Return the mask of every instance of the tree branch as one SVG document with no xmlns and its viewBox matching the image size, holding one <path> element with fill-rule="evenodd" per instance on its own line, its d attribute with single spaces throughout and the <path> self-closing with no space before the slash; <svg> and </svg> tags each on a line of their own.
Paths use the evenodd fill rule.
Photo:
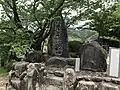
<svg viewBox="0 0 120 90">
<path fill-rule="evenodd" d="M 13 8 L 11 4 L 10 4 L 9 0 L 4 0 L 9 6 L 12 10 Z"/>
<path fill-rule="evenodd" d="M 62 0 L 59 6 L 47 17 L 50 18 L 60 9 L 63 4 L 64 4 L 65 0 Z"/>
<path fill-rule="evenodd" d="M 3 4 L 2 6 L 6 14 L 9 18 L 11 21 L 12 19 L 12 18 L 8 13 L 5 6 Z"/>
<path fill-rule="evenodd" d="M 14 19 L 15 23 L 18 28 L 23 28 L 23 27 L 19 18 L 18 12 L 17 11 L 16 0 L 12 0 L 13 8 Z"/>
<path fill-rule="evenodd" d="M 40 34 L 38 35 L 41 36 L 45 33 L 44 32 L 46 27 L 48 23 L 50 18 L 59 10 L 64 3 L 65 0 L 62 0 L 60 4 L 59 4 L 57 8 L 54 9 L 54 10 L 48 17 L 45 21 L 45 23 L 42 29 L 41 30 Z"/>
<path fill-rule="evenodd" d="M 37 20 L 36 13 L 36 3 L 40 0 L 34 0 L 33 7 L 33 12 L 34 18 L 37 22 L 39 26 L 40 29 L 42 29 L 42 26 L 38 19 Z"/>
<path fill-rule="evenodd" d="M 16 34 L 16 32 L 13 28 L 5 27 L 0 27 L 0 29 L 6 30 L 4 29 L 11 30 L 15 33 L 13 34 Z"/>
</svg>

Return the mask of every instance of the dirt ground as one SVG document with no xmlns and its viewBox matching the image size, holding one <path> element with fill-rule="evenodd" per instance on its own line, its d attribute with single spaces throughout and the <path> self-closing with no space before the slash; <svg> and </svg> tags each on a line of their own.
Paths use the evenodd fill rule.
<svg viewBox="0 0 120 90">
<path fill-rule="evenodd" d="M 8 77 L 6 76 L 0 76 L 0 90 L 6 90 L 6 83 L 8 83 Z"/>
</svg>

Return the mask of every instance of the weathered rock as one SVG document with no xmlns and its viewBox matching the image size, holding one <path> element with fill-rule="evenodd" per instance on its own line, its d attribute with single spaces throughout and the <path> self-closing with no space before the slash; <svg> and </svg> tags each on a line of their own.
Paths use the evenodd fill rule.
<svg viewBox="0 0 120 90">
<path fill-rule="evenodd" d="M 83 76 L 83 79 L 86 81 L 90 81 L 91 79 L 91 77 L 89 76 Z"/>
<path fill-rule="evenodd" d="M 98 90 L 119 90 L 119 87 L 116 85 L 108 83 L 101 83 Z"/>
<path fill-rule="evenodd" d="M 44 59 L 42 51 L 32 51 L 28 53 L 26 57 L 26 61 L 32 63 L 39 63 L 44 62 Z"/>
<path fill-rule="evenodd" d="M 75 87 L 76 76 L 74 70 L 71 68 L 67 68 L 64 73 L 63 84 L 64 82 L 63 86 L 63 90 L 74 90 L 76 86 Z"/>
<path fill-rule="evenodd" d="M 68 42 L 67 27 L 66 29 L 65 23 L 61 15 L 57 17 L 53 20 L 53 22 L 52 23 L 50 36 L 49 41 L 49 46 L 48 51 L 49 49 L 49 54 L 53 56 L 64 57 L 69 57 Z"/>
<path fill-rule="evenodd" d="M 63 85 L 63 78 L 55 76 L 50 75 L 44 79 L 46 79 L 46 82 L 48 85 L 61 86 Z"/>
<path fill-rule="evenodd" d="M 63 90 L 59 88 L 52 85 L 50 85 L 44 90 Z"/>
<path fill-rule="evenodd" d="M 103 81 L 107 82 L 111 82 L 111 78 L 109 77 L 102 77 Z"/>
<path fill-rule="evenodd" d="M 17 90 L 12 88 L 13 87 L 9 87 L 5 90 Z M 5 89 L 1 89 L 0 87 L 0 90 L 4 90 Z"/>
<path fill-rule="evenodd" d="M 81 52 L 80 50 L 81 54 L 80 56 L 81 60 L 81 69 L 84 70 L 96 71 L 100 71 L 105 72 L 107 68 L 106 57 L 106 52 L 97 42 L 93 41 L 93 42 L 86 44 L 83 46 Z"/>
<path fill-rule="evenodd" d="M 41 64 L 37 63 L 30 63 L 28 66 L 27 72 L 27 76 L 26 74 L 28 81 L 28 90 L 36 90 L 36 88 L 42 88 L 42 83 L 43 85 L 45 80 L 44 79 L 44 67 L 41 67 Z"/>
<path fill-rule="evenodd" d="M 27 64 L 28 66 L 29 62 L 20 61 L 22 62 L 17 62 L 13 63 L 12 68 L 12 70 L 15 70 L 17 76 L 20 76 L 27 68 Z"/>
<path fill-rule="evenodd" d="M 54 71 L 52 70 L 47 70 L 47 73 L 50 74 L 54 74 Z"/>
<path fill-rule="evenodd" d="M 119 84 L 120 86 L 120 79 L 113 78 L 112 77 L 111 82 L 115 84 Z"/>
<path fill-rule="evenodd" d="M 96 90 L 97 86 L 94 82 L 90 81 L 79 81 L 77 86 L 76 89 L 77 90 Z M 102 90 L 102 89 L 101 88 L 101 90 Z"/>
<path fill-rule="evenodd" d="M 90 79 L 94 82 L 102 82 L 102 78 L 100 77 L 93 77 Z"/>
<path fill-rule="evenodd" d="M 60 71 L 55 71 L 54 74 L 55 76 L 62 77 L 64 76 L 64 72 Z"/>
<path fill-rule="evenodd" d="M 67 62 L 63 59 L 65 58 L 53 57 L 52 57 L 47 61 L 46 65 L 48 66 L 52 66 L 62 68 L 66 66 L 67 64 Z"/>
<path fill-rule="evenodd" d="M 9 72 L 13 67 L 13 64 L 18 61 L 14 60 L 10 60 L 12 61 L 8 61 L 10 62 L 6 64 L 6 67 Z"/>
<path fill-rule="evenodd" d="M 56 57 L 53 57 L 49 58 L 46 62 L 47 67 L 49 65 L 56 66 L 56 64 L 58 68 L 58 66 L 62 67 L 66 67 L 64 66 L 68 65 L 72 66 L 70 67 L 75 66 L 75 64 L 76 58 L 70 58 Z"/>
<path fill-rule="evenodd" d="M 67 63 L 67 64 L 71 66 L 75 66 L 76 58 L 67 58 L 65 59 Z"/>
<path fill-rule="evenodd" d="M 21 70 L 20 66 L 18 65 L 17 67 L 15 64 L 15 68 L 9 72 L 9 79 L 10 85 L 11 85 L 13 89 L 20 90 L 38 90 L 42 88 L 45 83 L 44 76 L 44 67 L 43 67 L 44 65 L 40 63 L 32 63 L 28 64 L 28 63 L 26 64 L 22 66 L 22 63 L 21 66 L 22 67 L 24 66 L 25 67 L 24 71 L 23 69 Z M 18 71 L 19 71 L 23 71 L 19 73 Z"/>
</svg>

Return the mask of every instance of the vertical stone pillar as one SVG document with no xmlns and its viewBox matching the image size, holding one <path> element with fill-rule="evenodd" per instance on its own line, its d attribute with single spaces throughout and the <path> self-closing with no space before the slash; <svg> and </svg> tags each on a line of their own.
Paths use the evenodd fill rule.
<svg viewBox="0 0 120 90">
<path fill-rule="evenodd" d="M 53 56 L 63 57 L 67 57 L 68 58 L 69 57 L 68 42 L 68 38 L 67 31 L 64 20 L 63 20 L 62 16 L 59 16 L 57 17 L 53 20 L 51 28 L 51 32 L 49 40 L 49 47 L 48 51 L 49 49 L 49 54 Z"/>
</svg>

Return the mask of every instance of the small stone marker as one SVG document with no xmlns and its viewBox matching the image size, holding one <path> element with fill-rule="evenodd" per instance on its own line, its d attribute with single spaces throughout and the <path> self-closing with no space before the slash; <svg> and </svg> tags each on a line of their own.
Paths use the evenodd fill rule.
<svg viewBox="0 0 120 90">
<path fill-rule="evenodd" d="M 120 77 L 120 49 L 116 48 L 110 47 L 109 51 L 110 49 L 110 56 L 109 67 L 108 71 L 109 70 L 108 72 L 109 76 L 118 77 Z"/>
<path fill-rule="evenodd" d="M 75 69 L 75 70 L 77 73 L 80 69 L 80 58 L 76 58 Z"/>
</svg>

